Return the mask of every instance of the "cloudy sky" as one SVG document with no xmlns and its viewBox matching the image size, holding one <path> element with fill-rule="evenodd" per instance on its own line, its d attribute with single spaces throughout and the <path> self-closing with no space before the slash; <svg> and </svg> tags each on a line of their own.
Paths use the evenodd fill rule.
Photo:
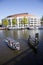
<svg viewBox="0 0 43 65">
<path fill-rule="evenodd" d="M 0 19 L 2 19 L 9 15 L 21 13 L 28 13 L 38 16 L 36 17 L 41 17 L 43 14 L 43 0 L 0 0 Z"/>
</svg>

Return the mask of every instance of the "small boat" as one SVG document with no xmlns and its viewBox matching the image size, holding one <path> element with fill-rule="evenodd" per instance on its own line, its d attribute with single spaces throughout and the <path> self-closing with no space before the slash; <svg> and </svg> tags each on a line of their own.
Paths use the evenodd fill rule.
<svg viewBox="0 0 43 65">
<path fill-rule="evenodd" d="M 33 40 L 29 34 L 28 42 L 29 46 L 34 49 L 36 49 L 39 42 L 38 37 L 38 33 L 35 34 L 35 39 Z"/>
<path fill-rule="evenodd" d="M 28 39 L 28 44 L 31 48 L 35 49 L 35 43 L 32 39 Z"/>
<path fill-rule="evenodd" d="M 17 41 L 10 38 L 6 38 L 6 40 L 5 41 L 10 48 L 20 50 L 20 43 Z"/>
</svg>

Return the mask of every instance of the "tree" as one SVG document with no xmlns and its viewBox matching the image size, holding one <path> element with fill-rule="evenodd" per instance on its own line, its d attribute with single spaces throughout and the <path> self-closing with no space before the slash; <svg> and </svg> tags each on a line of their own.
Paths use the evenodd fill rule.
<svg viewBox="0 0 43 65">
<path fill-rule="evenodd" d="M 7 27 L 7 26 L 9 23 L 7 19 L 3 19 L 2 21 L 2 25 L 6 27 Z"/>
<path fill-rule="evenodd" d="M 43 17 L 42 15 L 41 21 L 43 21 Z"/>
<path fill-rule="evenodd" d="M 42 15 L 41 22 L 41 26 L 43 26 L 43 17 Z"/>
<path fill-rule="evenodd" d="M 25 27 L 25 24 L 28 24 L 28 19 L 24 17 L 22 20 L 22 25 L 23 23 Z"/>
<path fill-rule="evenodd" d="M 12 23 L 13 25 L 17 25 L 17 19 L 15 17 L 13 20 L 12 18 Z"/>
</svg>

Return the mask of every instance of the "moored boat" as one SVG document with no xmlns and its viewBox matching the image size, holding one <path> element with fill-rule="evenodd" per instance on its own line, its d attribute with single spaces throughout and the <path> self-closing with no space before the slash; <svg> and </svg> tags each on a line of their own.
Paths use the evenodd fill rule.
<svg viewBox="0 0 43 65">
<path fill-rule="evenodd" d="M 36 49 L 38 45 L 39 41 L 39 36 L 37 32 L 35 35 L 35 39 L 33 40 L 29 34 L 28 42 L 29 46 L 34 49 Z"/>
<path fill-rule="evenodd" d="M 10 38 L 6 38 L 6 40 L 5 41 L 10 48 L 20 50 L 20 43 L 17 41 Z"/>
</svg>

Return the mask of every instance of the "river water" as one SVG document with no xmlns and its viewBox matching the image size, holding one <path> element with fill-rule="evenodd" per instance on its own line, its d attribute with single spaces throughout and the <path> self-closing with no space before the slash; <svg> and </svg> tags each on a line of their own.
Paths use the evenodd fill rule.
<svg viewBox="0 0 43 65">
<path fill-rule="evenodd" d="M 42 65 L 43 64 L 43 30 L 27 30 L 26 28 L 25 30 L 0 30 L 0 65 L 11 65 L 11 63 L 14 65 L 16 63 L 15 59 L 13 60 L 13 58 L 14 58 L 19 55 L 26 50 L 27 51 L 28 48 L 30 51 L 29 53 L 25 54 L 17 60 L 17 62 L 20 61 L 19 63 L 22 63 L 23 62 L 23 63 L 26 62 L 26 65 L 27 63 L 32 65 L 32 64 L 39 64 L 39 65 Z M 36 33 L 39 33 L 39 44 L 38 44 L 37 54 L 34 53 L 34 52 L 30 50 L 31 48 L 28 46 L 27 40 L 28 40 L 29 35 L 31 35 L 32 38 L 35 38 L 35 35 Z M 19 51 L 18 50 L 13 50 L 9 48 L 5 42 L 5 40 L 7 37 L 10 37 L 20 42 L 20 45 L 21 45 L 21 50 Z M 22 59 L 23 56 L 25 56 L 25 58 Z M 23 61 L 23 59 L 25 60 Z M 22 60 L 20 61 L 20 60 Z M 12 60 L 11 59 L 12 59 Z M 11 60 L 11 61 L 10 61 Z M 27 61 L 26 61 L 27 60 Z M 21 61 L 22 61 L 22 62 Z"/>
</svg>

